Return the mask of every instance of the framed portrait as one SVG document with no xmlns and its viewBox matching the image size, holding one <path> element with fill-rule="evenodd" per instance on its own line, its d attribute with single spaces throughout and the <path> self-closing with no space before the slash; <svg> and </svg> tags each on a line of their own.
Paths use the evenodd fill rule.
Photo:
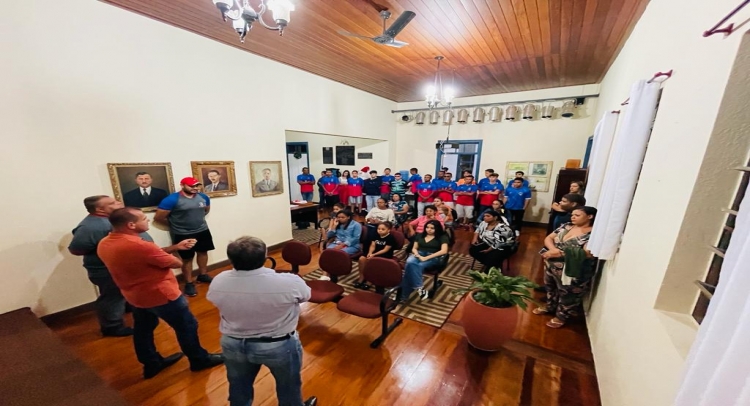
<svg viewBox="0 0 750 406">
<path fill-rule="evenodd" d="M 115 199 L 120 201 L 127 206 L 140 208 L 144 211 L 154 211 L 161 201 L 175 190 L 171 165 L 170 163 L 108 163 L 107 165 Z"/>
<path fill-rule="evenodd" d="M 546 177 L 548 173 L 549 165 L 548 163 L 531 163 L 531 171 L 530 176 L 533 176 Z"/>
<path fill-rule="evenodd" d="M 191 161 L 191 166 L 193 177 L 200 180 L 203 185 L 203 192 L 210 197 L 233 196 L 237 195 L 237 186 L 234 165 L 234 161 Z"/>
<path fill-rule="evenodd" d="M 258 197 L 281 194 L 284 192 L 282 166 L 281 161 L 250 161 L 251 188 L 253 197 Z"/>
</svg>

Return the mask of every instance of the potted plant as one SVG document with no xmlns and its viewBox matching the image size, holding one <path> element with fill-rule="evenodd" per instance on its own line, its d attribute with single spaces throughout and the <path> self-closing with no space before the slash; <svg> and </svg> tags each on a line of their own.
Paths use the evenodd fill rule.
<svg viewBox="0 0 750 406">
<path fill-rule="evenodd" d="M 486 351 L 498 351 L 504 343 L 513 336 L 516 328 L 518 313 L 517 307 L 525 310 L 529 301 L 536 302 L 531 295 L 530 289 L 539 286 L 524 277 L 513 277 L 503 275 L 498 269 L 493 267 L 486 273 L 478 272 L 473 270 L 468 273 L 474 281 L 468 288 L 455 290 L 455 293 L 464 294 L 468 293 L 465 298 L 461 320 L 469 343 L 475 348 Z"/>
</svg>

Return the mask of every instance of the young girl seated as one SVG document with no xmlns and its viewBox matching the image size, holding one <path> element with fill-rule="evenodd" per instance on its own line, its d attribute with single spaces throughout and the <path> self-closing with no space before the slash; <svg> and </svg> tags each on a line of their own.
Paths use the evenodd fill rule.
<svg viewBox="0 0 750 406">
<path fill-rule="evenodd" d="M 373 239 L 370 245 L 369 251 L 366 256 L 360 257 L 358 261 L 359 267 L 359 274 L 358 281 L 352 285 L 356 288 L 368 290 L 371 286 L 364 280 L 364 272 L 363 272 L 365 265 L 370 258 L 378 256 L 377 257 L 392 259 L 394 251 L 396 250 L 396 241 L 391 233 L 392 223 L 388 222 L 381 222 L 377 227 L 377 237 Z"/>
</svg>

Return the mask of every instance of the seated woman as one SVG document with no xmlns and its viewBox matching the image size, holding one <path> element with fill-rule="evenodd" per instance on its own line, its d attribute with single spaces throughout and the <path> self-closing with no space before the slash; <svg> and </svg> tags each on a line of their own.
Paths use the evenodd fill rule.
<svg viewBox="0 0 750 406">
<path fill-rule="evenodd" d="M 344 209 L 344 204 L 340 203 L 335 203 L 333 207 L 332 211 L 330 215 L 329 228 L 321 227 L 320 228 L 322 245 L 319 247 L 321 251 L 325 249 L 327 237 L 327 233 L 329 230 L 331 225 L 335 220 L 338 212 Z"/>
<path fill-rule="evenodd" d="M 445 204 L 438 209 L 439 213 L 438 214 L 439 219 L 442 219 L 445 227 L 449 228 L 453 226 L 454 220 L 453 213 L 452 215 L 453 209 Z"/>
<path fill-rule="evenodd" d="M 423 232 L 417 236 L 413 247 L 411 253 L 406 262 L 405 270 L 399 295 L 396 299 L 400 302 L 405 302 L 414 290 L 418 290 L 418 296 L 422 299 L 428 298 L 428 291 L 423 288 L 423 279 L 422 277 L 424 270 L 439 263 L 444 255 L 448 254 L 448 237 L 444 232 L 443 225 L 437 220 L 430 220 L 425 224 Z"/>
<path fill-rule="evenodd" d="M 419 217 L 411 222 L 407 223 L 407 229 L 405 235 L 411 239 L 415 236 L 424 231 L 424 227 L 429 221 L 434 220 L 438 220 L 442 226 L 443 220 L 437 216 L 438 212 L 436 207 L 432 205 L 429 205 L 424 207 L 424 215 Z"/>
<path fill-rule="evenodd" d="M 367 255 L 360 257 L 358 261 L 359 267 L 359 274 L 358 281 L 352 285 L 356 288 L 368 290 L 371 286 L 364 280 L 364 274 L 363 272 L 365 265 L 370 258 L 376 257 L 392 259 L 394 252 L 397 248 L 395 238 L 391 235 L 392 223 L 390 222 L 382 222 L 377 225 L 377 237 L 372 240 Z"/>
<path fill-rule="evenodd" d="M 575 194 L 584 195 L 584 182 L 580 181 L 572 181 L 569 187 L 569 194 Z M 551 209 L 550 213 L 553 217 L 560 214 L 566 214 L 566 210 L 560 206 L 560 202 L 552 202 Z"/>
<path fill-rule="evenodd" d="M 385 199 L 381 198 L 377 198 L 377 207 L 369 210 L 365 219 L 367 226 L 367 240 L 368 246 L 364 247 L 367 249 L 370 241 L 373 241 L 377 236 L 377 228 L 378 224 L 385 222 L 392 224 L 396 223 L 394 211 L 387 207 Z"/>
<path fill-rule="evenodd" d="M 404 223 L 408 219 L 408 215 L 410 208 L 406 201 L 402 200 L 400 194 L 393 194 L 391 202 L 388 203 L 388 207 L 394 212 L 396 221 L 395 225 L 399 226 Z"/>
<path fill-rule="evenodd" d="M 499 220 L 508 225 L 511 225 L 505 213 L 504 206 L 501 200 L 493 200 L 491 206 L 480 214 L 477 220 L 477 226 L 484 221 L 484 213 L 490 211 L 494 211 L 500 214 Z"/>
<path fill-rule="evenodd" d="M 502 222 L 500 214 L 495 211 L 486 211 L 483 215 L 483 221 L 476 230 L 469 251 L 470 255 L 485 266 L 485 271 L 489 267 L 500 267 L 505 259 L 512 254 L 511 250 L 515 241 L 515 233 L 506 223 Z"/>
<path fill-rule="evenodd" d="M 552 328 L 560 328 L 568 321 L 570 317 L 578 315 L 583 298 L 590 289 L 595 270 L 596 260 L 587 249 L 588 243 L 597 211 L 594 207 L 584 206 L 573 209 L 571 216 L 571 223 L 564 224 L 545 238 L 545 248 L 541 250 L 542 257 L 545 261 L 545 273 L 544 280 L 547 293 L 547 305 L 533 309 L 533 313 L 538 315 L 550 313 L 556 315 L 546 325 Z"/>
<path fill-rule="evenodd" d="M 335 217 L 330 223 L 327 232 L 327 239 L 331 241 L 326 244 L 326 249 L 333 249 L 345 251 L 350 256 L 360 251 L 361 247 L 360 241 L 362 229 L 361 224 L 353 220 L 353 214 L 348 210 L 343 209 L 337 212 Z M 323 274 L 319 279 L 324 280 L 330 280 L 330 278 L 324 271 Z"/>
</svg>

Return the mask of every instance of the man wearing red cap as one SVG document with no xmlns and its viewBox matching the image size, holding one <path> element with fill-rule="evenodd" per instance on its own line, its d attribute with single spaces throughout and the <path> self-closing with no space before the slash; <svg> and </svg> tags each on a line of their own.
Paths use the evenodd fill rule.
<svg viewBox="0 0 750 406">
<path fill-rule="evenodd" d="M 210 210 L 210 198 L 199 191 L 200 182 L 191 176 L 181 179 L 181 191 L 173 193 L 161 201 L 153 221 L 169 226 L 174 245 L 186 239 L 193 239 L 197 241 L 191 249 L 177 251 L 183 261 L 182 272 L 186 280 L 185 289 L 185 296 L 197 296 L 192 274 L 193 266 L 193 256 L 197 257 L 196 261 L 199 269 L 198 281 L 204 283 L 210 283 L 212 279 L 207 273 L 208 251 L 213 250 L 214 246 L 211 233 L 205 220 L 205 216 Z"/>
</svg>

